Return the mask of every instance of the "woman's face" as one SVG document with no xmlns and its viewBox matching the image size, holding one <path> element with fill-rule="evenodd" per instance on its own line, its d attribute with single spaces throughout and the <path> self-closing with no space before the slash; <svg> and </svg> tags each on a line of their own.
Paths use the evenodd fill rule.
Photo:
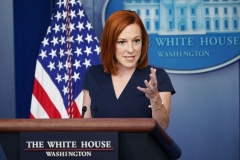
<svg viewBox="0 0 240 160">
<path fill-rule="evenodd" d="M 130 24 L 121 32 L 118 38 L 116 46 L 116 51 L 115 56 L 117 60 L 117 66 L 121 68 L 136 68 L 138 60 L 139 60 L 141 53 L 142 43 L 142 39 L 140 27 L 136 24 Z"/>
</svg>

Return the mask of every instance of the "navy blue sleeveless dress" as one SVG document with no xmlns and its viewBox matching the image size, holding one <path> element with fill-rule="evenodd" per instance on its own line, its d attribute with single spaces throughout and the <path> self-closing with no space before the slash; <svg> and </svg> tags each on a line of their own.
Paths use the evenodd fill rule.
<svg viewBox="0 0 240 160">
<path fill-rule="evenodd" d="M 138 90 L 137 87 L 138 86 L 145 88 L 144 80 L 149 80 L 150 70 L 151 66 L 147 66 L 146 68 L 140 70 L 136 69 L 133 74 L 126 86 L 121 94 L 118 99 L 116 98 L 111 77 L 111 74 L 105 73 L 102 65 L 96 65 L 89 68 L 86 73 L 82 88 L 88 90 L 91 98 L 91 112 L 94 107 L 99 108 L 95 114 L 95 118 L 152 118 L 152 112 L 150 108 L 147 107 L 150 105 L 150 100 L 146 97 L 144 93 Z M 175 92 L 169 77 L 165 70 L 159 68 L 155 68 L 157 69 L 156 74 L 158 82 L 158 88 L 159 92 L 168 91 L 174 94 Z"/>
</svg>

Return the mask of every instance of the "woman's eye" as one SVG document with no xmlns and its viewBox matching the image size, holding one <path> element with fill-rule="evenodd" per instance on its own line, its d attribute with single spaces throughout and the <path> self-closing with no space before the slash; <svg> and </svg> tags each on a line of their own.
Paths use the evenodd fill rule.
<svg viewBox="0 0 240 160">
<path fill-rule="evenodd" d="M 134 40 L 135 43 L 138 43 L 142 40 L 139 39 Z"/>
<path fill-rule="evenodd" d="M 126 42 L 124 41 L 118 41 L 119 44 L 124 44 Z"/>
</svg>

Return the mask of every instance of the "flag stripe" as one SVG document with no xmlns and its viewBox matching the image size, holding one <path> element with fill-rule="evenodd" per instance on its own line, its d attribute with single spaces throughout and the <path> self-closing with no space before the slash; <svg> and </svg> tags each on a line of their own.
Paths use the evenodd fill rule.
<svg viewBox="0 0 240 160">
<path fill-rule="evenodd" d="M 42 87 L 35 78 L 34 84 L 35 84 L 33 92 L 33 94 L 43 108 L 46 112 L 50 118 L 55 118 L 53 117 L 60 118 L 61 118 L 61 116 L 57 109 L 56 109 L 54 105 L 51 101 L 48 95 Z"/>
<path fill-rule="evenodd" d="M 31 112 L 30 113 L 30 118 L 32 119 L 36 119 Z"/>
<path fill-rule="evenodd" d="M 38 97 L 42 96 L 40 95 L 44 96 L 42 99 L 38 98 L 36 99 L 43 101 L 44 101 L 42 106 L 46 111 L 50 118 L 53 118 L 54 116 L 55 115 L 59 115 L 54 112 L 56 112 L 53 108 L 51 109 L 46 109 L 49 107 L 56 107 L 56 109 L 63 119 L 64 118 L 68 118 L 68 115 L 63 103 L 61 96 L 58 89 L 56 88 L 55 84 L 53 84 L 49 76 L 45 71 L 41 64 L 37 60 L 36 68 L 35 77 L 37 81 L 40 85 L 43 89 L 35 91 L 36 93 L 34 95 Z M 45 98 L 46 98 L 50 99 L 45 101 Z M 54 118 L 58 118 L 60 117 L 56 117 Z M 50 112 L 55 111 L 52 113 Z M 37 86 L 38 84 L 38 83 L 36 84 Z M 44 76 L 44 80 L 43 78 Z"/>
<path fill-rule="evenodd" d="M 73 115 L 74 113 L 73 118 L 75 117 L 76 118 L 80 118 L 81 116 L 80 112 L 77 105 L 75 101 L 73 101 L 73 108 L 74 110 Z"/>
<path fill-rule="evenodd" d="M 79 112 L 81 113 L 79 114 L 82 115 L 82 110 L 83 96 L 83 91 L 76 97 L 75 102 L 76 104 Z M 82 117 L 83 116 L 81 116 L 81 117 Z"/>
<path fill-rule="evenodd" d="M 36 107 L 32 107 L 31 110 L 30 118 L 49 118 L 48 114 L 46 112 L 42 106 L 39 102 L 35 97 L 36 96 L 32 95 L 32 104 Z"/>
</svg>

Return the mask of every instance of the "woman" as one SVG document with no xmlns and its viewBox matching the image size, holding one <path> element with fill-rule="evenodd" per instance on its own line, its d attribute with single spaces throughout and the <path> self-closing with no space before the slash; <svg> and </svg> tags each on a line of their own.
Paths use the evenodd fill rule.
<svg viewBox="0 0 240 160">
<path fill-rule="evenodd" d="M 123 10 L 115 12 L 107 19 L 102 35 L 100 44 L 101 48 L 101 65 L 93 66 L 87 71 L 83 85 L 84 98 L 83 99 L 83 106 L 87 106 L 87 110 L 85 114 L 85 118 L 91 118 L 93 113 L 94 117 L 101 118 L 153 118 L 161 125 L 163 129 L 166 129 L 169 123 L 170 108 L 171 100 L 171 95 L 175 93 L 174 89 L 166 72 L 162 69 L 157 69 L 148 65 L 148 55 L 147 55 L 149 43 L 148 36 L 143 24 L 136 12 Z M 92 112 L 96 106 L 99 110 Z"/>
</svg>

